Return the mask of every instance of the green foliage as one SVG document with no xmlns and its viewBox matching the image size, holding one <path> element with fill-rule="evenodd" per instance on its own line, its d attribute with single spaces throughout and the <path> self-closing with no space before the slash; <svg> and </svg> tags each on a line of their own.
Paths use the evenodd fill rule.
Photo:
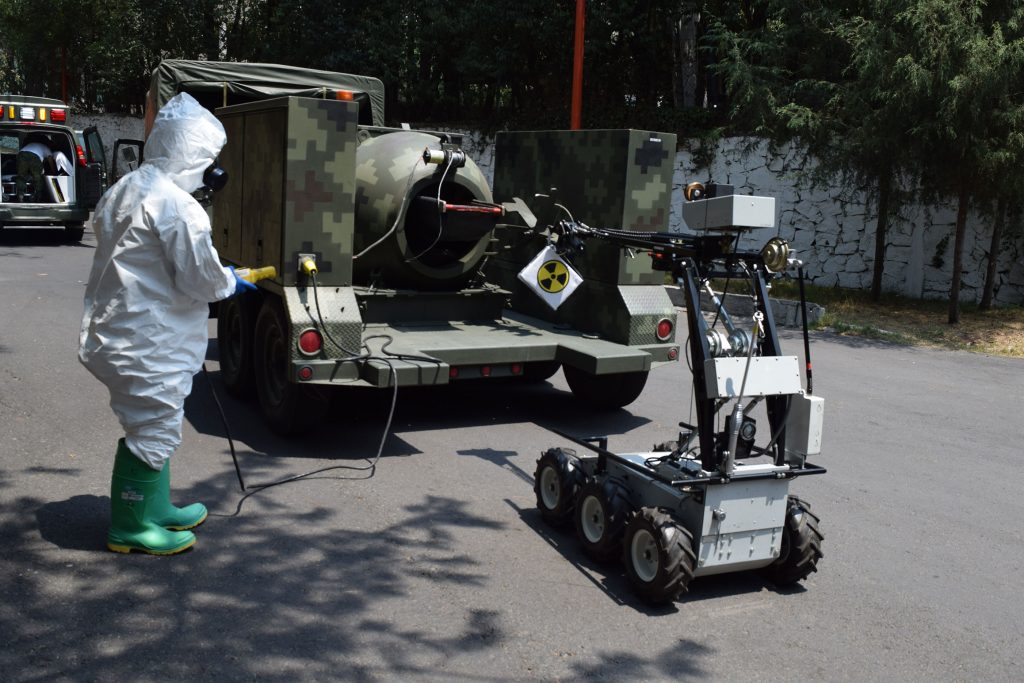
<svg viewBox="0 0 1024 683">
<path fill-rule="evenodd" d="M 487 3 L 466 3 L 453 0 L 379 0 L 373 3 L 330 0 L 93 0 L 53 0 L 44 6 L 35 0 L 0 0 L 0 22 L 6 29 L 0 41 L 0 87 L 14 92 L 61 96 L 60 54 L 67 54 L 68 95 L 79 108 L 139 112 L 153 67 L 163 58 L 216 59 L 272 62 L 377 76 L 386 84 L 390 121 L 467 123 L 491 130 L 506 127 L 564 128 L 568 125 L 575 3 L 544 0 L 497 0 Z M 702 109 L 682 110 L 674 106 L 672 65 L 673 27 L 682 13 L 682 4 L 673 0 L 644 0 L 626 5 L 608 0 L 592 0 L 587 4 L 584 124 L 593 127 L 624 126 L 689 131 L 705 128 L 707 116 Z"/>
<path fill-rule="evenodd" d="M 874 297 L 880 294 L 888 221 L 912 195 L 929 202 L 957 196 L 959 207 L 952 262 L 951 321 L 955 321 L 966 216 L 969 206 L 991 211 L 999 197 L 1020 197 L 1024 186 L 1024 6 L 1012 0 L 847 0 L 831 1 L 765 0 L 761 2 L 719 2 L 712 26 L 710 46 L 716 59 L 715 72 L 723 78 L 730 96 L 729 121 L 742 129 L 770 137 L 776 143 L 796 138 L 817 161 L 807 179 L 818 184 L 841 182 L 849 186 L 876 188 L 877 208 Z"/>
</svg>

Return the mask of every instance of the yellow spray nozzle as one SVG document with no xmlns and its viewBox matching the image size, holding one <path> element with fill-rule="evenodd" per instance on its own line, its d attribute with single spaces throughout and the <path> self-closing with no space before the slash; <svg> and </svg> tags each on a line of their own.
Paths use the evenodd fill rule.
<svg viewBox="0 0 1024 683">
<path fill-rule="evenodd" d="M 275 266 L 268 266 L 257 268 L 235 268 L 235 274 L 240 278 L 251 283 L 254 283 L 260 280 L 276 277 L 277 273 Z"/>
</svg>

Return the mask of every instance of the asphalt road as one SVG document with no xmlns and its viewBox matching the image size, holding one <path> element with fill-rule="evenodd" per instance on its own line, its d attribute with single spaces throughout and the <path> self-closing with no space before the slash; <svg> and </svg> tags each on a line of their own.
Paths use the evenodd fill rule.
<svg viewBox="0 0 1024 683">
<path fill-rule="evenodd" d="M 242 501 L 219 419 L 202 376 L 189 402 L 183 448 L 172 460 L 180 500 L 201 499 L 212 509 L 194 550 L 169 559 L 104 551 L 110 466 L 119 429 L 102 386 L 80 367 L 75 356 L 83 290 L 93 252 L 91 232 L 80 246 L 62 245 L 59 231 L 6 230 L 0 233 L 0 667 L 6 681 L 102 680 L 414 680 L 418 681 L 649 680 L 791 680 L 1020 681 L 1024 662 L 1022 411 L 1024 362 L 814 335 L 815 392 L 827 398 L 824 476 L 802 478 L 793 487 L 823 519 L 825 558 L 803 587 L 782 592 L 749 573 L 700 580 L 672 607 L 653 610 L 633 600 L 620 568 L 597 566 L 582 556 L 571 534 L 550 532 L 535 513 L 531 479 L 536 458 L 547 447 L 563 444 L 545 426 L 576 433 L 610 433 L 613 450 L 643 449 L 668 438 L 689 410 L 689 375 L 684 363 L 654 373 L 640 401 L 607 417 L 576 408 L 560 375 L 538 388 L 492 384 L 400 393 L 394 427 L 376 471 L 341 469 L 258 493 Z M 376 449 L 389 401 L 382 393 L 355 392 L 340 398 L 323 428 L 301 440 L 283 441 L 264 429 L 254 404 L 224 399 L 246 478 L 251 484 L 334 464 L 359 468 Z"/>
</svg>

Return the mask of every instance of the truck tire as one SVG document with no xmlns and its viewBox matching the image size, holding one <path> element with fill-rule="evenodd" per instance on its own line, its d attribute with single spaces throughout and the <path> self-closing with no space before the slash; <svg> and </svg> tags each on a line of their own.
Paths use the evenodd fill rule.
<svg viewBox="0 0 1024 683">
<path fill-rule="evenodd" d="M 581 486 L 575 506 L 575 519 L 577 534 L 585 553 L 592 559 L 598 562 L 608 562 L 618 554 L 620 547 L 620 542 L 631 507 L 622 487 L 608 478 L 602 482 L 592 479 Z"/>
<path fill-rule="evenodd" d="M 787 586 L 797 583 L 816 571 L 817 563 L 823 556 L 821 547 L 823 536 L 819 528 L 820 519 L 810 511 L 810 506 L 795 496 L 788 496 L 787 511 L 782 533 L 780 555 L 774 562 L 761 570 L 762 576 L 778 586 Z"/>
<path fill-rule="evenodd" d="M 255 385 L 253 357 L 254 349 L 255 322 L 259 311 L 259 296 L 253 292 L 234 296 L 219 302 L 217 320 L 218 350 L 221 378 L 227 392 L 236 398 L 244 399 L 252 396 L 252 392 Z"/>
<path fill-rule="evenodd" d="M 648 375 L 647 371 L 594 375 L 565 364 L 563 371 L 570 389 L 575 397 L 591 407 L 602 410 L 612 410 L 624 407 L 637 399 L 643 391 Z"/>
<path fill-rule="evenodd" d="M 84 224 L 80 222 L 74 222 L 72 223 L 66 223 L 64 227 L 65 229 L 65 238 L 68 243 L 75 243 L 80 242 L 84 235 Z"/>
<path fill-rule="evenodd" d="M 584 477 L 576 458 L 568 454 L 560 448 L 551 448 L 538 459 L 534 477 L 534 487 L 538 509 L 545 522 L 554 527 L 563 526 L 571 518 L 577 494 Z"/>
<path fill-rule="evenodd" d="M 685 591 L 692 577 L 696 561 L 692 536 L 686 528 L 676 522 L 670 515 L 655 508 L 645 507 L 633 514 L 627 524 L 623 540 L 623 553 L 627 576 L 636 594 L 643 600 L 651 604 L 663 604 L 672 601 Z"/>
<path fill-rule="evenodd" d="M 523 381 L 530 384 L 545 382 L 557 373 L 561 366 L 557 361 L 538 361 L 526 363 L 523 367 Z"/>
<path fill-rule="evenodd" d="M 253 362 L 257 393 L 262 411 L 269 427 L 278 434 L 289 435 L 308 428 L 321 419 L 326 413 L 329 403 L 327 393 L 317 386 L 299 384 L 289 380 L 290 353 L 288 327 L 280 300 L 267 296 L 264 301 L 256 321 Z"/>
</svg>

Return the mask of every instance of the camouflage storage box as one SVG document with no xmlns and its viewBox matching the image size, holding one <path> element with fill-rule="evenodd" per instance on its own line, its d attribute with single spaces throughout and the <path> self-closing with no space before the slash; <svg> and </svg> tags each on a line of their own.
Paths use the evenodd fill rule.
<svg viewBox="0 0 1024 683">
<path fill-rule="evenodd" d="M 275 266 L 279 274 L 278 283 L 288 286 L 298 283 L 298 254 L 315 254 L 321 285 L 346 286 L 352 283 L 352 252 L 354 223 L 355 169 L 359 107 L 353 102 L 307 98 L 286 97 L 220 108 L 215 112 L 226 128 L 228 142 L 219 158 L 231 178 L 224 190 L 214 195 L 214 243 L 223 259 L 241 265 Z"/>
<path fill-rule="evenodd" d="M 644 232 L 662 232 L 668 229 L 670 203 L 676 144 L 676 135 L 633 130 L 588 130 L 576 131 L 502 132 L 497 135 L 495 152 L 493 194 L 499 202 L 518 196 L 530 203 L 533 195 L 556 188 L 555 201 L 568 209 L 576 219 L 594 227 L 621 228 Z M 647 284 L 660 282 L 660 277 L 653 274 L 648 260 L 623 260 L 620 249 L 596 243 L 573 262 L 585 279 L 628 284 Z M 524 264 L 536 253 L 535 249 L 515 250 L 512 260 Z"/>
<path fill-rule="evenodd" d="M 595 227 L 620 228 L 642 232 L 667 232 L 676 146 L 675 134 L 633 130 L 590 130 L 578 131 L 501 132 L 497 135 L 494 168 L 494 200 L 508 201 L 517 196 L 536 206 L 533 196 L 555 188 L 554 199 L 577 220 Z M 515 277 L 543 246 L 543 240 L 510 229 L 500 232 L 503 247 L 489 265 L 489 274 L 499 285 L 513 291 L 512 308 L 554 322 L 565 323 L 619 343 L 634 344 L 649 339 L 658 320 L 673 316 L 673 307 L 662 287 L 664 274 L 652 270 L 650 259 L 642 255 L 632 258 L 619 247 L 591 239 L 582 254 L 572 256 L 572 264 L 585 281 L 557 312 L 551 311 Z M 559 220 L 557 213 L 540 219 Z"/>
</svg>

